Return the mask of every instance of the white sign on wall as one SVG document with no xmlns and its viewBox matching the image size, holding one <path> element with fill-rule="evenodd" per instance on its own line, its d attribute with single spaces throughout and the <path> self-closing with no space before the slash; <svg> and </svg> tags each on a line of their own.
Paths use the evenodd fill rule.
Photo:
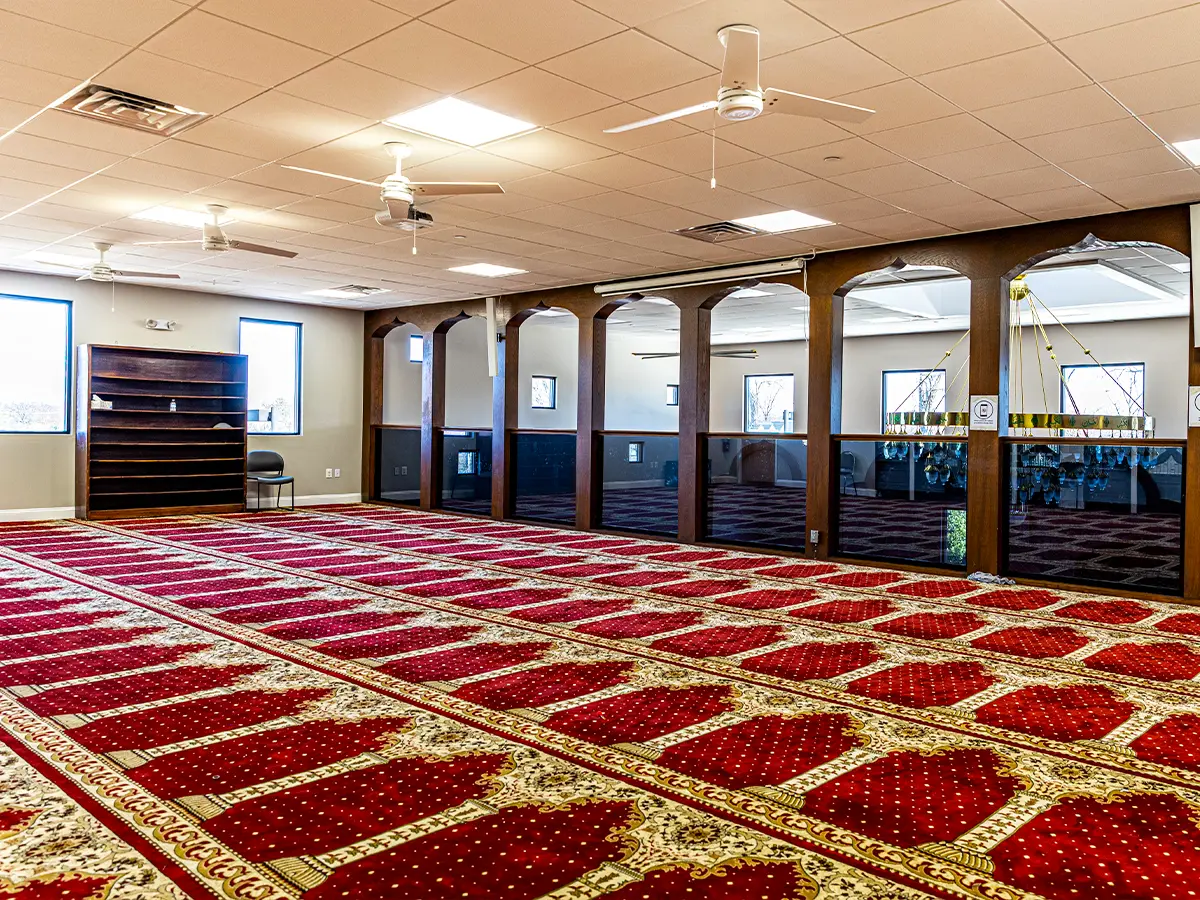
<svg viewBox="0 0 1200 900">
<path fill-rule="evenodd" d="M 1189 386 L 1189 393 L 1188 428 L 1200 428 L 1200 386 Z"/>
<path fill-rule="evenodd" d="M 998 431 L 998 395 L 972 395 L 970 399 L 970 429 L 981 431 Z"/>
</svg>

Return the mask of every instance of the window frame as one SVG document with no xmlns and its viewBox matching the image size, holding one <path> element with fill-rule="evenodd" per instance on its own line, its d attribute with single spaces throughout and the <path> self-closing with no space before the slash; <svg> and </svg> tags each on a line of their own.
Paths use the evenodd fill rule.
<svg viewBox="0 0 1200 900">
<path fill-rule="evenodd" d="M 531 409 L 540 410 L 557 410 L 557 376 L 543 375 L 536 374 L 531 376 Z M 538 405 L 533 402 L 533 395 L 532 384 L 538 380 L 545 380 L 550 382 L 550 403 L 548 406 Z"/>
<path fill-rule="evenodd" d="M 73 433 L 73 416 L 75 412 L 72 401 L 73 393 L 72 386 L 75 361 L 73 326 L 73 302 L 69 300 L 5 293 L 0 293 L 0 300 L 9 300 L 51 303 L 66 306 L 66 329 L 64 353 L 65 357 L 65 372 L 63 388 L 64 398 L 63 429 L 49 430 L 8 430 L 0 427 L 0 435 L 69 435 Z"/>
<path fill-rule="evenodd" d="M 1144 362 L 1135 362 L 1107 363 L 1102 365 L 1098 363 L 1062 364 L 1062 374 L 1059 385 L 1059 410 L 1061 414 L 1070 415 L 1076 414 L 1073 409 L 1068 409 L 1068 400 L 1066 391 L 1067 371 L 1078 369 L 1101 369 L 1110 370 L 1120 368 L 1139 368 L 1141 372 L 1141 379 L 1142 393 L 1140 405 L 1144 415 L 1146 396 L 1146 382 L 1147 366 Z M 1104 415 L 1108 416 L 1125 415 L 1122 413 L 1077 413 L 1081 415 Z"/>
<path fill-rule="evenodd" d="M 743 390 L 742 394 L 743 404 L 743 434 L 754 435 L 795 434 L 795 382 L 796 376 L 794 372 L 778 373 L 748 373 L 743 376 Z M 792 418 L 791 423 L 792 431 L 753 430 L 750 428 L 749 415 L 748 390 L 751 378 L 792 378 L 791 412 Z M 787 424 L 785 417 L 785 429 Z"/>
<path fill-rule="evenodd" d="M 423 364 L 424 356 L 424 336 L 419 333 L 408 335 L 408 348 L 407 361 L 410 363 Z M 414 360 L 413 356 L 414 341 L 417 343 L 414 345 L 420 348 L 420 352 Z"/>
<path fill-rule="evenodd" d="M 880 412 L 881 434 L 886 433 L 886 419 L 889 412 L 888 401 L 888 374 L 915 374 L 922 375 L 941 374 L 943 382 L 943 413 L 948 402 L 948 382 L 946 382 L 947 370 L 943 368 L 928 369 L 923 367 L 916 369 L 885 369 L 881 371 Z"/>
<path fill-rule="evenodd" d="M 255 436 L 301 436 L 303 424 L 302 414 L 303 392 L 303 323 L 293 321 L 241 316 L 239 320 L 239 355 L 248 355 L 242 350 L 243 339 L 242 324 L 248 322 L 260 324 L 294 327 L 296 331 L 295 371 L 296 375 L 294 431 L 249 431 L 249 398 L 250 394 L 249 365 L 247 367 L 247 438 Z"/>
</svg>

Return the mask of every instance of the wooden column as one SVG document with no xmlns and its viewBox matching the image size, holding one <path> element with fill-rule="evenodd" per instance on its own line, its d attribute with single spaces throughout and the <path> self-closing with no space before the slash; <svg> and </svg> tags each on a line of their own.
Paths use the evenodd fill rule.
<svg viewBox="0 0 1200 900">
<path fill-rule="evenodd" d="M 703 462 L 704 455 L 701 442 L 709 427 L 711 356 L 711 310 L 705 305 L 691 307 L 684 305 L 680 310 L 679 343 L 680 361 L 678 452 L 678 536 L 681 542 L 693 543 L 703 537 L 706 478 Z"/>
<path fill-rule="evenodd" d="M 373 335 L 370 330 L 366 330 L 364 337 L 363 427 L 361 450 L 361 494 L 363 500 L 375 499 L 376 473 L 376 444 L 377 432 L 375 426 L 382 425 L 383 409 L 384 354 L 384 339 Z"/>
<path fill-rule="evenodd" d="M 513 431 L 518 427 L 519 351 L 520 320 L 510 320 L 504 328 L 504 340 L 497 349 L 497 373 L 493 380 L 492 423 L 492 482 L 491 513 L 493 518 L 500 519 L 510 518 L 514 515 L 515 461 L 512 451 Z M 489 334 L 489 340 L 494 340 L 494 336 Z"/>
<path fill-rule="evenodd" d="M 841 431 L 844 298 L 837 292 L 815 286 L 811 287 L 808 387 L 806 530 L 819 533 L 817 542 L 807 539 L 808 554 L 820 559 L 828 558 L 836 548 L 836 540 L 839 469 L 832 436 Z"/>
<path fill-rule="evenodd" d="M 968 573 L 981 572 L 1000 574 L 1004 528 L 1006 479 L 1001 438 L 1007 433 L 1009 372 L 1009 280 L 998 273 L 985 272 L 971 276 L 969 386 L 969 395 L 994 395 L 998 396 L 997 431 L 970 430 L 968 438 L 967 539 L 966 566 Z"/>
<path fill-rule="evenodd" d="M 602 470 L 602 438 L 600 434 L 604 427 L 606 350 L 606 317 L 597 311 L 588 310 L 578 314 L 578 376 L 576 470 L 576 526 L 582 530 L 591 530 L 601 526 Z"/>
<path fill-rule="evenodd" d="M 420 497 L 421 509 L 433 509 L 440 506 L 442 480 L 441 431 L 445 423 L 446 330 L 440 326 L 423 333 Z"/>
</svg>

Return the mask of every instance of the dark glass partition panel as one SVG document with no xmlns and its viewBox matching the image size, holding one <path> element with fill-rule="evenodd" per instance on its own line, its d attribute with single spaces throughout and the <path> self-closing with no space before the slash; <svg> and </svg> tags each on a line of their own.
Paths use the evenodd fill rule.
<svg viewBox="0 0 1200 900">
<path fill-rule="evenodd" d="M 1185 450 L 1182 445 L 1133 446 L 1096 444 L 1038 443 L 1008 443 L 1006 453 L 1009 512 L 1005 548 L 1007 573 L 1051 580 L 1169 593 L 1181 592 L 1183 491 Z"/>
<path fill-rule="evenodd" d="M 576 508 L 576 433 L 560 433 L 528 432 L 513 434 L 512 438 L 515 457 L 515 515 L 520 518 L 574 525 Z"/>
<path fill-rule="evenodd" d="M 489 516 L 491 510 L 492 436 L 491 431 L 456 431 L 447 430 L 442 432 L 442 486 L 441 509 Z"/>
<path fill-rule="evenodd" d="M 674 435 L 658 435 L 604 434 L 602 440 L 602 525 L 606 528 L 673 536 L 678 534 L 678 437 Z"/>
<path fill-rule="evenodd" d="M 772 547 L 803 551 L 806 545 L 806 498 L 807 442 L 801 437 L 716 437 L 705 440 L 707 475 L 705 537 L 710 540 L 743 545 Z"/>
<path fill-rule="evenodd" d="M 967 445 L 965 440 L 915 440 L 835 441 L 835 461 L 838 466 L 838 555 L 956 569 L 965 569 L 966 540 Z"/>
<path fill-rule="evenodd" d="M 420 428 L 377 428 L 375 443 L 376 456 L 374 498 L 412 505 L 420 505 L 421 433 Z"/>
</svg>

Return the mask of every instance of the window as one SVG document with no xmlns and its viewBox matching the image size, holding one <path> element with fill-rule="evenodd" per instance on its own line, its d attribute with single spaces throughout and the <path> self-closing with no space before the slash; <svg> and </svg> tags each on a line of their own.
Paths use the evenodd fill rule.
<svg viewBox="0 0 1200 900">
<path fill-rule="evenodd" d="M 1060 395 L 1062 413 L 1090 415 L 1144 416 L 1144 386 L 1145 364 L 1133 364 L 1064 366 Z"/>
<path fill-rule="evenodd" d="M 668 384 L 666 394 L 666 405 L 675 407 L 679 406 L 679 384 Z"/>
<path fill-rule="evenodd" d="M 794 376 L 790 374 L 776 375 L 746 375 L 744 385 L 744 431 L 748 433 L 791 433 L 794 422 Z"/>
<path fill-rule="evenodd" d="M 248 430 L 253 433 L 300 434 L 300 392 L 301 324 L 242 318 L 240 322 L 240 352 L 249 357 L 248 394 L 249 409 Z"/>
<path fill-rule="evenodd" d="M 556 409 L 556 377 L 551 376 L 533 375 L 532 380 L 532 409 Z"/>
<path fill-rule="evenodd" d="M 631 441 L 628 443 L 627 456 L 627 462 L 632 463 L 642 463 L 644 455 L 644 442 L 640 441 Z"/>
<path fill-rule="evenodd" d="M 916 412 L 946 412 L 946 370 L 932 370 L 892 370 L 883 372 L 882 395 L 882 418 L 885 432 L 888 415 L 893 413 Z"/>
<path fill-rule="evenodd" d="M 423 336 L 419 334 L 414 334 L 409 336 L 408 345 L 408 360 L 412 363 L 423 363 Z"/>
<path fill-rule="evenodd" d="M 67 433 L 70 429 L 68 410 L 71 334 L 71 307 L 69 302 L 0 295 L 0 432 Z"/>
</svg>

